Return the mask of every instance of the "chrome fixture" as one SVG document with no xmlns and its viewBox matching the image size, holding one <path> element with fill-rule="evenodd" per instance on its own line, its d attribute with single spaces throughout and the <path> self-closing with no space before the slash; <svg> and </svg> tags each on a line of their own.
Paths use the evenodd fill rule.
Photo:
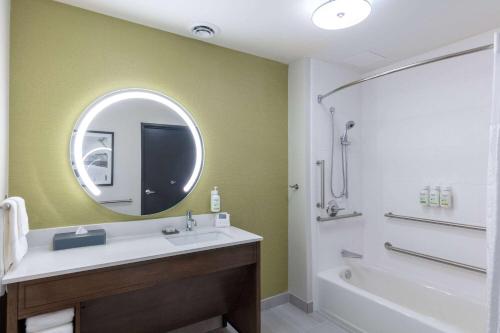
<svg viewBox="0 0 500 333">
<path fill-rule="evenodd" d="M 409 69 L 433 63 L 453 58 L 487 50 L 492 49 L 495 45 L 491 44 L 486 45 L 458 52 L 452 53 L 437 57 L 417 62 L 390 70 L 386 71 L 370 76 L 345 84 L 326 93 L 318 95 L 317 98 L 318 103 L 322 103 L 323 99 L 335 93 L 345 89 L 352 86 L 384 76 L 392 74 Z"/>
<path fill-rule="evenodd" d="M 352 129 L 355 125 L 355 122 L 353 121 L 348 121 L 345 126 L 345 130 L 344 134 L 341 138 L 341 144 L 344 145 L 350 145 L 350 141 L 348 139 L 348 135 L 347 137 L 348 131 L 348 130 Z"/>
<path fill-rule="evenodd" d="M 387 250 L 396 252 L 428 260 L 444 264 L 455 267 L 486 274 L 486 269 L 479 267 L 450 260 L 421 253 L 417 252 L 396 247 L 395 247 L 389 242 L 385 242 L 384 246 Z"/>
<path fill-rule="evenodd" d="M 108 204 L 125 203 L 131 203 L 134 201 L 131 199 L 120 199 L 116 200 L 110 200 L 100 201 L 97 203 L 102 204 Z"/>
<path fill-rule="evenodd" d="M 338 212 L 342 210 L 344 210 L 344 208 L 341 208 L 338 204 L 336 200 L 332 200 L 330 201 L 329 201 L 326 209 L 328 216 L 333 217 L 337 216 Z"/>
<path fill-rule="evenodd" d="M 192 218 L 192 211 L 190 210 L 189 209 L 186 213 L 186 231 L 192 231 L 197 224 L 196 220 Z"/>
<path fill-rule="evenodd" d="M 343 258 L 349 258 L 362 259 L 363 257 L 363 255 L 353 252 L 343 249 L 342 248 L 341 254 Z"/>
<path fill-rule="evenodd" d="M 146 189 L 145 192 L 146 196 L 147 195 L 155 194 L 157 192 L 155 191 L 150 189 Z"/>
<path fill-rule="evenodd" d="M 316 220 L 319 222 L 325 222 L 342 219 L 348 218 L 357 217 L 362 215 L 363 214 L 355 211 L 353 213 L 347 214 L 337 215 L 333 217 L 325 217 L 317 216 Z"/>
<path fill-rule="evenodd" d="M 430 219 L 422 218 L 407 216 L 392 214 L 394 213 L 390 212 L 385 214 L 384 215 L 384 216 L 397 219 L 406 220 L 424 223 L 440 225 L 465 229 L 481 231 L 486 231 L 486 227 L 475 225 L 457 223 L 439 220 Z"/>
<path fill-rule="evenodd" d="M 330 173 L 330 187 L 331 193 L 334 198 L 341 198 L 343 197 L 348 198 L 348 160 L 347 151 L 348 147 L 351 143 L 348 138 L 348 131 L 355 126 L 355 122 L 351 120 L 346 122 L 344 134 L 340 137 L 341 151 L 342 175 L 342 189 L 340 193 L 336 194 L 334 190 L 333 179 L 334 181 L 334 161 L 335 139 L 335 123 L 334 116 L 335 110 L 332 106 L 330 109 L 332 128 L 331 158 Z"/>
<path fill-rule="evenodd" d="M 293 184 L 295 185 L 289 185 L 289 188 L 294 190 L 298 190 L 299 189 L 299 185 L 297 184 Z"/>
<path fill-rule="evenodd" d="M 320 166 L 320 174 L 321 182 L 320 186 L 321 190 L 320 196 L 321 196 L 319 204 L 318 202 L 316 207 L 324 209 L 325 207 L 325 162 L 324 160 L 320 160 L 315 163 L 319 166 Z"/>
</svg>

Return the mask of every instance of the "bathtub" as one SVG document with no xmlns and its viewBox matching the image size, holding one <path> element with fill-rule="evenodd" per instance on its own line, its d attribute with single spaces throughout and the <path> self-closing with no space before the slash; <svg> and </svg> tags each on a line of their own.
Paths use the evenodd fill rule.
<svg viewBox="0 0 500 333">
<path fill-rule="evenodd" d="M 325 271 L 318 274 L 318 296 L 319 310 L 353 332 L 386 333 L 486 333 L 486 322 L 487 310 L 484 304 L 466 299 L 411 280 L 395 276 L 384 270 L 360 264 L 354 264 Z"/>
</svg>

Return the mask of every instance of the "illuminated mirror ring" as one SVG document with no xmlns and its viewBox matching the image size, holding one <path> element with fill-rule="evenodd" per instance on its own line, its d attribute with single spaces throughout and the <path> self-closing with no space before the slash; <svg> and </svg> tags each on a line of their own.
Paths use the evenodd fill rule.
<svg viewBox="0 0 500 333">
<path fill-rule="evenodd" d="M 185 183 L 182 184 L 182 188 L 185 193 L 189 193 L 194 188 L 200 177 L 204 162 L 204 150 L 202 137 L 198 127 L 192 117 L 186 109 L 176 101 L 165 95 L 155 91 L 137 88 L 118 90 L 107 94 L 97 99 L 87 107 L 77 122 L 74 129 L 70 145 L 70 155 L 74 171 L 81 184 L 95 199 L 101 195 L 101 190 L 90 177 L 85 164 L 85 161 L 89 153 L 96 153 L 96 148 L 89 152 L 84 152 L 84 142 L 87 132 L 92 132 L 89 127 L 93 121 L 102 111 L 117 105 L 117 103 L 135 100 L 141 100 L 158 103 L 175 113 L 185 124 L 191 134 L 194 143 L 195 153 L 195 160 L 190 175 Z M 109 148 L 99 148 L 102 150 L 112 150 Z"/>
</svg>

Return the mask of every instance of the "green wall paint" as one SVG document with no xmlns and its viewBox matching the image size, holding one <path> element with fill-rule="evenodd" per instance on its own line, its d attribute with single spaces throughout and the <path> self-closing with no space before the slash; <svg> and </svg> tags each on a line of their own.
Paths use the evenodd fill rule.
<svg viewBox="0 0 500 333">
<path fill-rule="evenodd" d="M 174 209 L 156 216 L 180 216 L 189 208 L 198 213 L 208 212 L 210 190 L 215 184 L 220 187 L 223 209 L 231 212 L 233 225 L 262 235 L 262 295 L 266 297 L 287 290 L 287 66 L 279 63 L 179 36 L 46 0 L 12 0 L 10 128 L 10 194 L 23 196 L 27 201 L 32 229 L 136 219 L 114 213 L 94 203 L 79 186 L 72 173 L 68 160 L 68 151 L 71 130 L 82 110 L 98 96 L 119 88 L 140 87 L 161 91 L 177 100 L 191 112 L 201 129 L 206 148 L 205 167 L 200 181 L 192 195 Z"/>
</svg>

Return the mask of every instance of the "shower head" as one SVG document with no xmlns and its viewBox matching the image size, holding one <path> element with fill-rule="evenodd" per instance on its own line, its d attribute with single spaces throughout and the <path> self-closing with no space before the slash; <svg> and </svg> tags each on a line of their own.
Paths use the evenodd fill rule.
<svg viewBox="0 0 500 333">
<path fill-rule="evenodd" d="M 347 132 L 355 126 L 355 122 L 351 120 L 349 121 L 347 121 L 345 127 L 345 131 L 342 137 L 341 138 L 341 144 L 345 145 L 349 145 L 350 143 L 348 139 Z"/>
</svg>

